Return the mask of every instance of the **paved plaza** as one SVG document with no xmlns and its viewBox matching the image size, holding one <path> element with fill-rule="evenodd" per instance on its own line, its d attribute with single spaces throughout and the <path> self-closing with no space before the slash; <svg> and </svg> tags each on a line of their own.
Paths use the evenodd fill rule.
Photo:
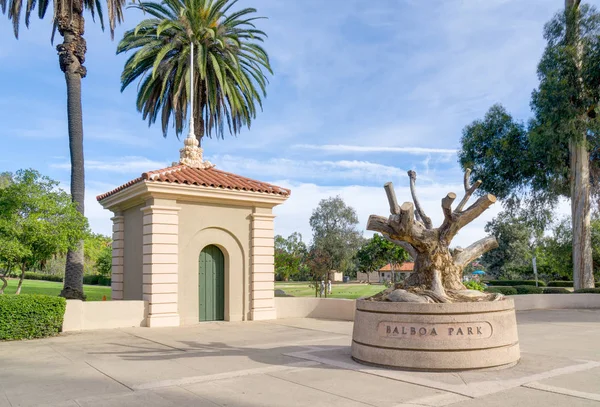
<svg viewBox="0 0 600 407">
<path fill-rule="evenodd" d="M 452 373 L 426 373 L 386 370 L 359 365 L 350 359 L 352 322 L 306 319 L 288 319 L 265 322 L 228 323 L 205 323 L 190 327 L 170 328 L 137 328 L 71 333 L 48 339 L 0 343 L 0 406 L 144 406 L 379 406 L 383 407 L 420 406 L 569 406 L 600 406 L 600 312 L 593 310 L 523 311 L 517 314 L 522 355 L 521 363 L 508 370 Z"/>
</svg>

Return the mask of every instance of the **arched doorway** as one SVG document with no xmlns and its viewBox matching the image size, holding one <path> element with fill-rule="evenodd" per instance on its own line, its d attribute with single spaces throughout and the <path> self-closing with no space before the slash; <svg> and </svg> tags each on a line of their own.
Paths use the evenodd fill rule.
<svg viewBox="0 0 600 407">
<path fill-rule="evenodd" d="M 209 245 L 202 250 L 199 260 L 199 285 L 198 289 L 199 295 L 199 321 L 213 321 L 224 320 L 225 287 L 224 256 L 221 250 L 216 245 Z"/>
</svg>

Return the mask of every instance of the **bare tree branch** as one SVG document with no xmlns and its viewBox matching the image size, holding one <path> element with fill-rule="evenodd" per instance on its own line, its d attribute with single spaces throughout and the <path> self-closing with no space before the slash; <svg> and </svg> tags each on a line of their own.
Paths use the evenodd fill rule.
<svg viewBox="0 0 600 407">
<path fill-rule="evenodd" d="M 452 210 L 451 206 L 453 202 L 456 198 L 456 194 L 451 192 L 447 194 L 447 196 L 442 199 L 442 208 L 444 216 L 446 220 L 447 221 L 451 221 L 452 217 Z"/>
<path fill-rule="evenodd" d="M 413 201 L 416 208 L 416 212 L 418 216 L 417 220 L 421 220 L 427 229 L 432 229 L 433 227 L 431 219 L 427 217 L 418 199 L 416 192 L 415 184 L 416 178 L 416 172 L 411 170 L 408 173 L 410 181 L 410 188 Z"/>
<path fill-rule="evenodd" d="M 394 189 L 393 184 L 392 182 L 387 182 L 384 186 L 390 208 L 390 213 L 395 215 L 400 213 L 400 208 L 397 202 Z"/>
<path fill-rule="evenodd" d="M 479 240 L 461 251 L 456 251 L 454 254 L 454 263 L 458 266 L 462 268 L 464 267 L 488 251 L 498 247 L 498 242 L 494 236 L 489 236 Z"/>
<path fill-rule="evenodd" d="M 482 196 L 472 205 L 464 211 L 458 214 L 456 223 L 458 227 L 457 231 L 472 221 L 483 213 L 489 207 L 496 202 L 496 197 L 491 194 L 487 194 Z"/>
<path fill-rule="evenodd" d="M 474 192 L 479 188 L 483 181 L 477 180 L 471 187 L 469 180 L 471 172 L 471 169 L 467 168 L 464 175 L 464 186 L 465 194 L 464 196 L 456 208 L 455 213 L 461 212 L 468 201 Z"/>
</svg>

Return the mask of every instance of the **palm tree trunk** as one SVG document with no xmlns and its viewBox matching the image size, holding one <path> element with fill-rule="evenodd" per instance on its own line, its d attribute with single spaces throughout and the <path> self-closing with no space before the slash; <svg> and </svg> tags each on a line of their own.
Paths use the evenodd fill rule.
<svg viewBox="0 0 600 407">
<path fill-rule="evenodd" d="M 67 88 L 67 104 L 69 139 L 69 143 L 71 162 L 71 193 L 72 199 L 77 205 L 77 210 L 84 215 L 85 182 L 84 171 L 83 134 L 81 92 L 81 80 L 86 74 L 86 70 L 83 64 L 85 60 L 86 43 L 82 36 L 84 32 L 83 3 L 79 0 L 73 0 L 72 14 L 63 13 L 58 19 L 58 30 L 65 40 L 57 48 L 61 70 L 64 71 Z M 83 291 L 83 281 L 84 261 L 83 242 L 82 240 L 73 248 L 68 250 L 65 270 L 64 287 L 60 295 L 69 299 L 85 299 Z"/>
<path fill-rule="evenodd" d="M 584 140 L 582 141 L 571 140 L 569 144 L 570 154 L 571 158 L 570 162 L 571 172 L 571 200 L 573 243 L 573 271 L 574 289 L 594 288 L 592 252 L 591 243 L 590 185 L 589 172 L 589 154 Z"/>
</svg>

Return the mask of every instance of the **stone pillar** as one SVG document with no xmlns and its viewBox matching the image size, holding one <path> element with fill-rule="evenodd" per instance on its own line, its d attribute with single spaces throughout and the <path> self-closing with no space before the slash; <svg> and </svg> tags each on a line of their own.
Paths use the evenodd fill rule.
<svg viewBox="0 0 600 407">
<path fill-rule="evenodd" d="M 124 217 L 121 212 L 115 212 L 115 216 L 111 218 L 113 223 L 112 250 L 112 264 L 111 287 L 111 294 L 112 300 L 123 300 L 123 286 L 124 278 L 123 280 L 124 250 Z"/>
<path fill-rule="evenodd" d="M 174 206 L 175 202 L 167 199 L 164 203 L 155 199 L 153 203 L 142 208 L 143 215 L 143 299 L 147 301 L 149 305 L 147 327 L 180 326 L 180 321 L 178 310 L 178 214 L 179 208 Z"/>
<path fill-rule="evenodd" d="M 275 215 L 271 214 L 271 209 L 261 208 L 255 208 L 252 215 L 251 254 L 251 320 L 261 320 L 276 319 L 276 314 L 274 304 L 274 221 Z"/>
</svg>

